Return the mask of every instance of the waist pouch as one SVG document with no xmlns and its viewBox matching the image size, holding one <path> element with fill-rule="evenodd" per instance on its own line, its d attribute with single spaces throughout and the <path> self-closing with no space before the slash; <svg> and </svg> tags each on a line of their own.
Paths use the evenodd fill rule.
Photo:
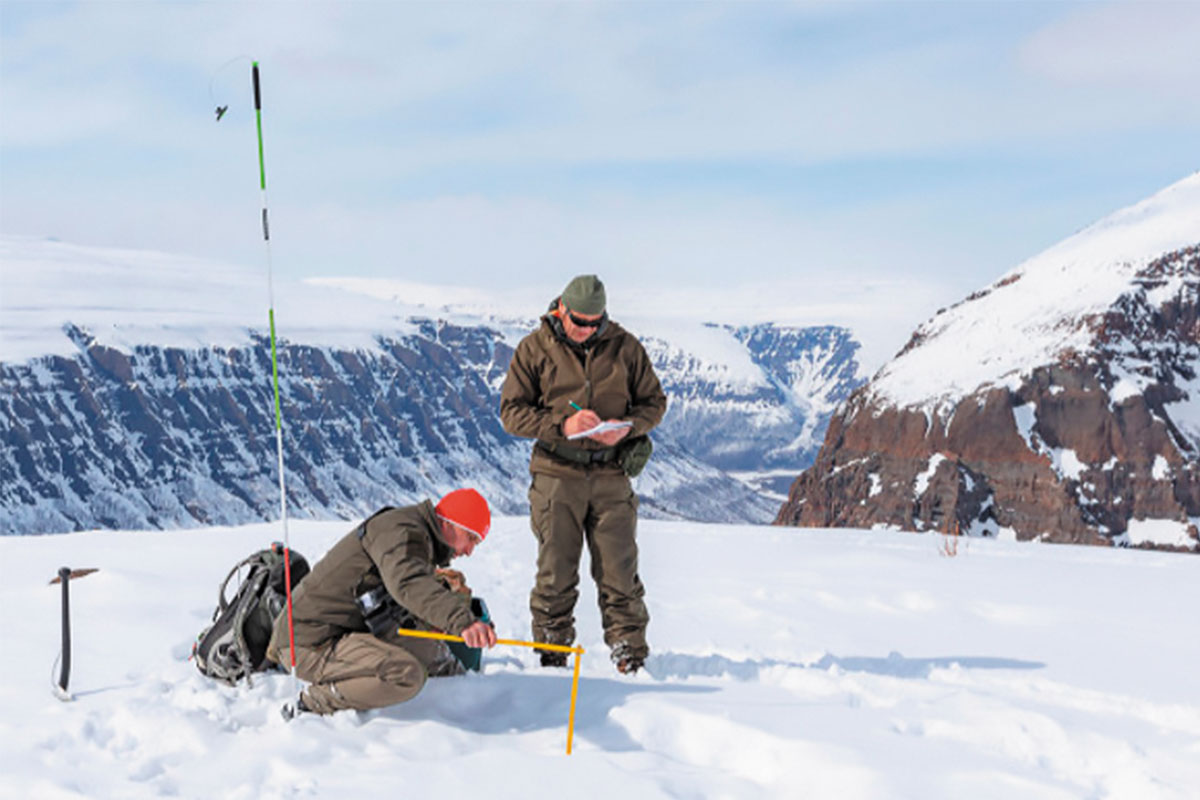
<svg viewBox="0 0 1200 800">
<path fill-rule="evenodd" d="M 582 465 L 617 462 L 628 477 L 635 478 L 643 471 L 653 452 L 653 443 L 647 435 L 628 437 L 613 447 L 595 450 L 582 448 L 560 443 L 538 440 L 536 444 L 540 449 L 563 460 Z"/>
<path fill-rule="evenodd" d="M 653 443 L 647 435 L 633 437 L 629 437 L 616 445 L 617 459 L 624 472 L 631 478 L 637 477 L 641 473 L 651 457 L 653 450 Z"/>
</svg>

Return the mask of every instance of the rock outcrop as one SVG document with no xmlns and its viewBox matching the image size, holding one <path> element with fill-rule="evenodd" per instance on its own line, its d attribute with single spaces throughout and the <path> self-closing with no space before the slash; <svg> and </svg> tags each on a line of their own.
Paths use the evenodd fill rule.
<svg viewBox="0 0 1200 800">
<path fill-rule="evenodd" d="M 1200 173 L 1077 234 L 921 326 L 904 349 L 833 416 L 816 462 L 795 481 L 776 521 L 789 525 L 903 529 L 1089 544 L 1113 544 L 1200 551 L 1200 195 Z"/>
</svg>

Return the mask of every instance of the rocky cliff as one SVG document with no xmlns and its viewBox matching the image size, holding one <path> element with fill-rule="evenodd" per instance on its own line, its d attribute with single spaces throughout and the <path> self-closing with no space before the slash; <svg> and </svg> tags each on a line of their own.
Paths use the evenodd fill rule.
<svg viewBox="0 0 1200 800">
<path fill-rule="evenodd" d="M 886 527 L 1064 542 L 1200 550 L 1197 529 L 1200 511 L 1200 173 L 1071 237 L 919 327 L 906 347 L 834 414 L 816 462 L 795 481 L 776 522 L 804 526 Z"/>
<path fill-rule="evenodd" d="M 269 341 L 243 322 L 261 315 L 252 306 L 258 277 L 166 255 L 0 240 L 6 291 L 0 340 L 0 535 L 100 528 L 172 527 L 276 518 L 279 512 Z M 364 300 L 329 289 L 292 289 L 282 304 L 291 314 L 278 350 L 289 514 L 299 517 L 356 517 L 382 505 L 409 502 L 468 483 L 481 488 L 501 513 L 526 514 L 530 442 L 507 436 L 498 421 L 499 391 L 516 340 L 535 324 L 483 318 L 430 319 L 417 316 L 418 309 Z M 725 471 L 719 442 L 751 436 L 767 452 L 787 452 L 797 470 L 813 455 L 793 446 L 797 430 L 822 431 L 832 409 L 856 382 L 855 344 L 844 329 L 702 326 L 709 346 L 698 346 L 688 327 L 675 338 L 646 337 L 672 407 L 655 437 L 656 454 L 636 486 L 647 516 L 727 522 L 770 520 L 779 504 Z M 768 469 L 773 462 L 742 457 L 738 465 Z M 691 410 L 676 420 L 676 406 Z"/>
</svg>

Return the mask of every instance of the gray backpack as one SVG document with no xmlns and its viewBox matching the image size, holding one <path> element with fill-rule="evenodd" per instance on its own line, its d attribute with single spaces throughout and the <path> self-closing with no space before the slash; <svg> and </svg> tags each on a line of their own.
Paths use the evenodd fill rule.
<svg viewBox="0 0 1200 800">
<path fill-rule="evenodd" d="M 277 616 L 286 610 L 286 587 L 283 544 L 275 541 L 270 548 L 256 552 L 234 566 L 221 584 L 218 598 L 219 602 L 211 623 L 201 631 L 192 650 L 192 658 L 203 675 L 234 685 L 244 676 L 249 681 L 250 674 L 271 667 L 266 652 Z M 293 549 L 289 553 L 292 590 L 309 571 L 308 562 Z M 232 579 L 244 570 L 245 574 L 237 584 L 232 599 L 227 599 L 227 590 Z"/>
</svg>

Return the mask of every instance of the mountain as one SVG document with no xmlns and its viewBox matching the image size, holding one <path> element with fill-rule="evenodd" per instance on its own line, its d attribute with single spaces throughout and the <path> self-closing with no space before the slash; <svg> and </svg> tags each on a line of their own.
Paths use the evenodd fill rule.
<svg viewBox="0 0 1200 800">
<path fill-rule="evenodd" d="M 274 519 L 279 507 L 269 338 L 251 323 L 266 316 L 265 281 L 251 270 L 166 254 L 81 247 L 54 242 L 0 238 L 5 293 L 0 335 L 0 534 L 50 532 L 95 528 L 170 527 Z M 448 313 L 350 292 L 325 283 L 277 286 L 278 354 L 289 514 L 303 518 L 355 517 L 386 504 L 410 502 L 467 483 L 481 488 L 501 513 L 525 513 L 530 442 L 507 436 L 498 420 L 499 391 L 514 345 L 537 321 L 527 318 Z M 767 325 L 737 328 L 696 323 L 658 329 L 645 338 L 673 406 L 655 435 L 656 455 L 636 484 L 647 517 L 729 522 L 769 521 L 779 503 L 725 470 L 766 471 L 781 463 L 800 470 L 814 454 L 805 449 L 857 375 L 856 344 L 842 328 L 797 329 Z M 720 447 L 737 430 L 768 454 L 756 462 L 750 450 Z"/>
<path fill-rule="evenodd" d="M 846 329 L 832 326 L 782 328 L 768 323 L 751 326 L 719 326 L 710 324 L 675 343 L 648 336 L 644 342 L 671 398 L 671 412 L 663 427 L 688 443 L 694 453 L 705 461 L 726 470 L 752 470 L 787 468 L 810 464 L 816 454 L 829 416 L 862 381 L 855 356 L 859 346 Z M 701 343 L 710 338 L 740 351 L 744 362 L 739 371 L 731 365 L 736 359 L 705 357 Z M 711 436 L 715 420 L 719 420 L 723 430 L 738 430 L 738 436 Z"/>
<path fill-rule="evenodd" d="M 889 527 L 1056 541 L 1200 550 L 1197 533 L 1200 511 L 1200 176 L 1199 172 L 1080 231 L 919 326 L 906 347 L 836 411 L 815 464 L 797 478 L 776 522 L 809 526 Z"/>
</svg>

